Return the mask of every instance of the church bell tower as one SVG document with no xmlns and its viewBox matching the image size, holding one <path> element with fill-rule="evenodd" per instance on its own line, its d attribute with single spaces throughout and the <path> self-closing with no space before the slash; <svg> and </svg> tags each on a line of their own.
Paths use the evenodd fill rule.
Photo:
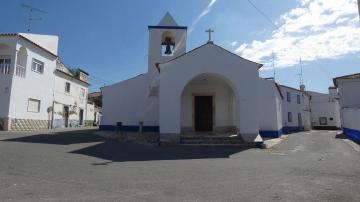
<svg viewBox="0 0 360 202">
<path fill-rule="evenodd" d="M 179 26 L 170 14 L 171 13 L 166 13 L 158 25 L 154 26 L 148 26 L 149 31 L 148 64 L 148 69 L 150 85 L 155 85 L 151 83 L 155 83 L 158 78 L 158 74 L 156 64 L 168 61 L 182 54 L 186 53 L 187 27 L 183 26 Z"/>
</svg>

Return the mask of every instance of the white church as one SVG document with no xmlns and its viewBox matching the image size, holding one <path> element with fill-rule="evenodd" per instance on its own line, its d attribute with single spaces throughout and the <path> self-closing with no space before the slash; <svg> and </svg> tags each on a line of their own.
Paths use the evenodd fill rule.
<svg viewBox="0 0 360 202">
<path fill-rule="evenodd" d="M 100 130 L 115 130 L 121 126 L 121 131 L 128 131 L 159 132 L 161 142 L 181 143 L 181 138 L 186 135 L 228 135 L 239 136 L 243 140 L 250 143 L 261 141 L 261 136 L 277 137 L 281 135 L 284 128 L 288 125 L 297 130 L 303 130 L 306 121 L 296 119 L 310 119 L 297 114 L 302 112 L 304 107 L 305 93 L 299 90 L 293 95 L 289 93 L 284 95 L 280 86 L 275 83 L 273 79 L 264 79 L 259 77 L 259 70 L 263 65 L 243 58 L 215 44 L 211 39 L 211 30 L 209 29 L 209 39 L 207 43 L 188 52 L 186 48 L 187 38 L 187 27 L 179 26 L 168 12 L 157 26 L 149 26 L 148 69 L 147 73 L 102 88 L 103 100 L 103 116 Z M 296 107 L 301 111 L 294 113 L 294 118 L 287 117 L 289 113 L 283 108 L 283 102 L 287 102 L 285 95 L 294 97 Z"/>
</svg>

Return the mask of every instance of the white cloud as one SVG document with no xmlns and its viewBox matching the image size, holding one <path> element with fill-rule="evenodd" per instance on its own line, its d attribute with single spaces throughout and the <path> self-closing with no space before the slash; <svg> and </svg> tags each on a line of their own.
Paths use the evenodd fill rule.
<svg viewBox="0 0 360 202">
<path fill-rule="evenodd" d="M 236 53 L 246 58 L 267 64 L 270 62 L 272 51 L 274 51 L 276 58 L 276 66 L 279 68 L 289 67 L 298 63 L 300 57 L 305 61 L 313 61 L 319 59 L 332 59 L 341 57 L 345 55 L 360 52 L 360 25 L 358 13 L 357 0 L 299 0 L 298 7 L 287 12 L 280 16 L 279 22 L 279 29 L 275 30 L 268 39 L 261 41 L 255 40 L 250 43 L 246 43 L 242 44 L 236 49 Z"/>
<path fill-rule="evenodd" d="M 238 45 L 238 41 L 233 41 L 228 43 L 230 47 L 231 45 L 233 47 Z"/>
<path fill-rule="evenodd" d="M 217 1 L 218 0 L 211 0 L 207 6 L 198 16 L 193 22 L 190 27 L 189 32 L 189 34 L 194 30 L 196 26 L 200 21 L 200 20 L 208 14 L 209 14 L 212 8 Z"/>
</svg>

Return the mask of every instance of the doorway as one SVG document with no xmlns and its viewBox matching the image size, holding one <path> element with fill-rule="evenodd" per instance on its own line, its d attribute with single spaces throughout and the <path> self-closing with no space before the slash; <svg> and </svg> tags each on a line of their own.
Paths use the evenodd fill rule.
<svg viewBox="0 0 360 202">
<path fill-rule="evenodd" d="M 298 113 L 298 127 L 301 128 L 303 127 L 302 121 L 302 117 L 301 113 Z"/>
<path fill-rule="evenodd" d="M 79 125 L 83 125 L 83 118 L 84 110 L 82 109 L 80 109 L 79 114 Z"/>
<path fill-rule="evenodd" d="M 195 126 L 195 131 L 213 131 L 213 96 L 195 96 L 194 101 L 194 106 L 195 120 L 194 118 Z"/>
<path fill-rule="evenodd" d="M 64 122 L 66 129 L 68 127 L 69 123 L 69 107 L 68 106 L 64 106 L 64 110 L 63 108 L 64 112 L 64 117 L 65 121 L 64 119 L 65 122 Z"/>
</svg>

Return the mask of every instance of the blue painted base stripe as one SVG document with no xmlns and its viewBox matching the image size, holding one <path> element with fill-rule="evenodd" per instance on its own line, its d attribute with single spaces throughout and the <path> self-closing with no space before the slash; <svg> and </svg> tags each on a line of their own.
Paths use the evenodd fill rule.
<svg viewBox="0 0 360 202">
<path fill-rule="evenodd" d="M 140 127 L 135 125 L 124 125 L 126 126 L 122 126 L 122 131 L 127 132 L 138 132 Z M 117 129 L 118 128 L 114 125 L 100 125 L 99 128 L 99 130 L 106 131 L 116 131 Z M 143 126 L 143 132 L 159 132 L 159 126 Z"/>
<path fill-rule="evenodd" d="M 360 131 L 348 128 L 343 128 L 343 131 L 344 133 L 347 137 L 348 138 L 359 144 L 360 144 Z"/>
<path fill-rule="evenodd" d="M 267 131 L 263 130 L 262 132 L 260 129 L 259 133 L 262 137 L 277 138 L 279 138 L 283 133 L 282 129 L 280 129 L 276 131 L 265 130 Z"/>
<path fill-rule="evenodd" d="M 286 126 L 288 127 L 283 127 L 283 133 L 286 134 L 299 132 L 304 131 L 304 128 L 302 127 L 292 127 Z"/>
</svg>

